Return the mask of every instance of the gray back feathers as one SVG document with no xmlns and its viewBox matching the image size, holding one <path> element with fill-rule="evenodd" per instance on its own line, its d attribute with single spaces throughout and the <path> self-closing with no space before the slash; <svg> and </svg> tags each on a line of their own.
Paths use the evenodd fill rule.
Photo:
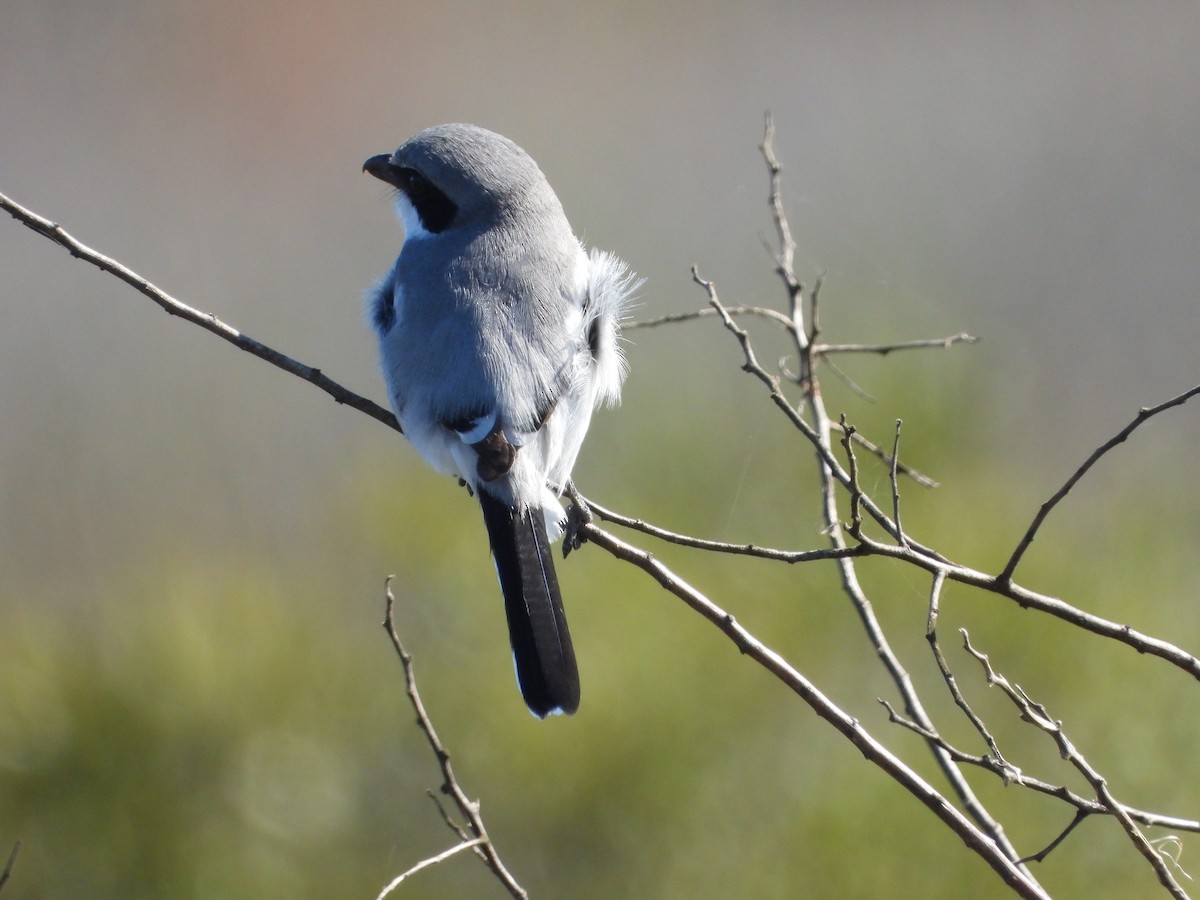
<svg viewBox="0 0 1200 900">
<path fill-rule="evenodd" d="M 455 203 L 459 211 L 450 226 L 436 236 L 407 241 L 395 266 L 396 283 L 403 291 L 404 328 L 394 359 L 403 370 L 395 381 L 407 396 L 394 398 L 402 404 L 419 403 L 440 420 L 449 420 L 494 404 L 505 410 L 514 428 L 532 428 L 575 349 L 566 331 L 580 249 L 554 192 L 533 160 L 513 142 L 473 126 L 447 125 L 422 132 L 396 151 L 394 163 L 414 167 Z"/>
</svg>

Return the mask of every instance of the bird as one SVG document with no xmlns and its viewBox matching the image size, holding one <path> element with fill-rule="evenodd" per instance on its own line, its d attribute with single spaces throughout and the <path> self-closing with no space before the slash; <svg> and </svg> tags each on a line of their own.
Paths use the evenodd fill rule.
<svg viewBox="0 0 1200 900">
<path fill-rule="evenodd" d="M 578 544 L 560 502 L 595 408 L 618 403 L 627 368 L 620 341 L 621 321 L 641 282 L 614 253 L 586 248 L 574 234 L 557 195 L 532 157 L 510 139 L 476 125 L 452 123 L 421 130 L 393 152 L 369 157 L 362 170 L 396 188 L 395 203 L 405 236 L 393 268 L 368 292 L 368 315 L 376 335 L 390 403 L 409 442 L 433 469 L 459 478 L 479 501 L 503 597 L 519 690 L 535 717 L 576 712 L 580 697 L 579 672 L 552 557 L 552 543 L 568 529 L 563 552 Z"/>
</svg>

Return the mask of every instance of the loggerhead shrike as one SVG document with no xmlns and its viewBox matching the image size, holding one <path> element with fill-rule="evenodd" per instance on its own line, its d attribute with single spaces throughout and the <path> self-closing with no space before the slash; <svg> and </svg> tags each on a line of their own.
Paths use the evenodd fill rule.
<svg viewBox="0 0 1200 900">
<path fill-rule="evenodd" d="M 578 673 L 549 545 L 564 529 L 565 517 L 558 498 L 567 483 L 595 406 L 618 401 L 626 366 L 617 343 L 622 310 L 639 285 L 619 258 L 601 251 L 586 252 L 573 233 L 557 197 L 533 159 L 511 140 L 471 124 L 445 124 L 420 132 L 391 153 L 368 158 L 363 170 L 393 186 L 405 238 L 393 269 L 370 293 L 370 314 L 378 339 L 390 400 L 406 436 L 430 466 L 464 480 L 480 502 L 502 591 L 519 686 L 534 715 L 576 712 L 580 694 Z"/>
</svg>

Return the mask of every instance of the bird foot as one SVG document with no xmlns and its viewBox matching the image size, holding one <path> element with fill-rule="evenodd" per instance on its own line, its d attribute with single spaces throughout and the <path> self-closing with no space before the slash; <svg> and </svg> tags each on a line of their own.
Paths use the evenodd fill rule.
<svg viewBox="0 0 1200 900">
<path fill-rule="evenodd" d="M 562 549 L 563 557 L 566 558 L 572 551 L 580 548 L 587 541 L 585 528 L 593 522 L 593 516 L 586 502 L 579 493 L 572 482 L 568 482 L 565 488 L 565 492 L 570 500 L 567 510 Z"/>
</svg>

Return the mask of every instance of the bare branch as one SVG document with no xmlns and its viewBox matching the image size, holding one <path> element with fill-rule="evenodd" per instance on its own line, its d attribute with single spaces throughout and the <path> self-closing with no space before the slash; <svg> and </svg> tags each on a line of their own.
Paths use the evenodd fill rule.
<svg viewBox="0 0 1200 900">
<path fill-rule="evenodd" d="M 477 838 L 459 843 L 436 855 L 423 860 L 395 878 L 384 888 L 378 896 L 377 900 L 383 900 L 387 897 L 409 877 L 426 868 L 444 861 L 464 850 L 478 847 L 484 843 L 483 839 Z"/>
<path fill-rule="evenodd" d="M 856 490 L 856 477 L 844 474 L 833 454 L 830 435 L 832 428 L 815 372 L 812 349 L 818 331 L 816 293 L 810 297 L 812 330 L 806 334 L 803 324 L 803 288 L 792 267 L 795 248 L 781 195 L 781 167 L 773 151 L 773 124 L 769 116 L 761 149 L 770 175 L 770 203 L 781 245 L 776 269 L 787 291 L 789 309 L 795 326 L 793 334 L 800 362 L 801 384 L 813 425 L 809 426 L 782 394 L 778 379 L 771 378 L 756 361 L 749 337 L 726 313 L 721 319 L 738 340 L 745 356 L 745 368 L 770 387 L 772 398 L 809 440 L 817 452 L 823 521 L 834 548 L 847 546 L 840 525 L 836 489 L 838 481 L 852 493 Z M 836 561 L 844 590 L 861 621 L 873 648 L 892 679 L 910 715 L 925 728 L 933 727 L 910 676 L 896 656 L 857 576 L 854 560 L 845 556 Z M 979 827 L 1008 864 L 1019 857 L 1001 827 L 982 804 L 953 760 L 932 740 L 928 745 L 943 773 Z M 706 289 L 711 306 L 723 309 L 713 284 L 701 281 L 694 271 L 692 276 Z M 1037 891 L 1042 891 L 1031 873 L 1017 865 L 1022 880 Z M 905 541 L 897 522 L 890 530 L 906 549 L 925 550 Z M 859 490 L 859 500 L 870 509 L 875 505 Z M 875 507 L 871 514 L 878 522 L 887 520 Z M 848 438 L 845 445 L 849 452 L 851 446 Z"/>
<path fill-rule="evenodd" d="M 1044 898 L 1048 896 L 1033 879 L 1002 851 L 995 841 L 981 831 L 941 794 L 870 735 L 855 718 L 843 711 L 797 670 L 743 627 L 732 615 L 719 607 L 652 556 L 593 525 L 586 527 L 588 541 L 644 571 L 665 589 L 679 598 L 716 627 L 744 654 L 768 671 L 795 693 L 823 719 L 837 729 L 871 762 L 908 791 L 943 821 L 971 849 L 981 856 L 1013 890 L 1023 897 Z"/>
<path fill-rule="evenodd" d="M 956 344 L 964 343 L 971 344 L 979 342 L 980 338 L 966 333 L 961 333 L 941 338 L 923 339 L 880 344 L 860 344 L 852 343 L 830 344 L 816 344 L 813 348 L 814 355 L 823 356 L 846 353 L 872 354 L 885 356 L 895 351 L 938 348 L 947 349 Z"/>
<path fill-rule="evenodd" d="M 765 119 L 764 135 L 760 149 L 767 164 L 770 180 L 769 203 L 776 228 L 780 250 L 774 255 L 777 273 L 783 281 L 787 290 L 792 323 L 797 341 L 807 344 L 810 340 L 804 327 L 802 307 L 802 285 L 795 275 L 793 264 L 796 245 L 791 232 L 790 226 L 782 198 L 782 167 L 775 154 L 773 143 L 775 130 L 772 116 L 768 113 Z"/>
<path fill-rule="evenodd" d="M 906 536 L 907 546 L 894 547 L 861 535 L 858 539 L 880 554 L 900 557 L 933 573 L 942 568 L 950 580 L 982 588 L 1013 600 L 1025 608 L 1032 608 L 1055 616 L 1092 632 L 1127 644 L 1140 652 L 1160 657 L 1183 669 L 1200 680 L 1200 660 L 1168 642 L 1141 633 L 1127 625 L 1116 623 L 1085 612 L 1059 599 L 1029 590 L 1002 576 L 992 576 L 952 562 L 936 551 Z M 795 410 L 782 392 L 779 380 L 763 369 L 754 353 L 748 333 L 726 315 L 723 319 L 725 325 L 737 338 L 745 356 L 743 370 L 753 375 L 768 388 L 771 400 L 811 444 L 820 458 L 824 469 L 847 490 L 851 489 L 852 480 L 833 455 L 826 439 Z M 889 535 L 898 540 L 899 531 L 894 521 L 866 494 L 861 494 L 862 507 Z M 708 292 L 710 303 L 719 310 L 723 310 L 714 283 L 702 279 L 694 269 L 693 279 Z M 1182 402 L 1199 391 L 1198 387 L 1148 411 L 1147 417 Z"/>
<path fill-rule="evenodd" d="M 857 458 L 854 452 L 853 439 L 857 433 L 855 427 L 847 423 L 846 414 L 842 413 L 840 417 L 840 426 L 843 437 L 841 442 L 846 452 L 850 481 L 849 485 L 850 523 L 847 527 L 848 533 L 857 540 L 861 534 L 862 525 L 861 504 L 863 493 L 859 484 Z"/>
<path fill-rule="evenodd" d="M 434 805 L 447 828 L 456 834 L 463 843 L 472 840 L 470 835 L 451 815 L 435 792 L 427 789 L 426 794 Z M 482 851 L 476 850 L 476 854 L 483 858 Z"/>
<path fill-rule="evenodd" d="M 938 482 L 898 459 L 864 436 L 855 428 L 851 436 L 852 440 L 877 458 L 895 472 L 910 478 L 922 487 L 931 488 L 937 488 L 941 486 Z M 833 423 L 832 427 L 836 430 L 841 428 L 840 423 Z"/>
<path fill-rule="evenodd" d="M 639 519 L 625 516 L 584 497 L 579 496 L 589 509 L 602 519 L 677 545 L 714 552 L 750 556 L 793 564 L 821 560 L 835 559 L 847 556 L 861 556 L 870 554 L 866 547 L 827 548 L 797 551 L 769 548 L 751 544 L 728 543 L 699 538 L 673 532 Z"/>
<path fill-rule="evenodd" d="M 875 554 L 900 558 L 932 573 L 944 571 L 948 580 L 983 589 L 1015 601 L 1023 608 L 1036 609 L 1096 634 L 1126 644 L 1141 653 L 1162 658 L 1200 681 L 1200 660 L 1171 643 L 1142 633 L 1125 624 L 1118 623 L 1083 611 L 1058 598 L 1032 591 L 1015 583 L 1002 583 L 997 577 L 945 560 L 938 560 L 911 546 L 907 549 L 884 543 L 865 536 L 860 540 L 869 546 Z"/>
<path fill-rule="evenodd" d="M 824 281 L 824 273 L 819 273 L 816 277 L 812 288 L 809 294 L 810 312 L 810 323 L 808 344 L 810 348 L 815 347 L 817 337 L 821 331 L 819 312 L 819 300 Z"/>
<path fill-rule="evenodd" d="M 893 509 L 893 519 L 896 525 L 898 543 L 906 547 L 908 543 L 903 530 L 900 511 L 900 495 L 897 477 L 897 465 L 902 424 L 902 420 L 897 419 L 895 423 L 894 441 L 892 451 L 889 478 L 892 493 Z"/>
<path fill-rule="evenodd" d="M 988 755 L 971 754 L 951 744 L 936 731 L 927 729 L 899 713 L 889 701 L 879 698 L 880 703 L 888 713 L 889 721 L 938 744 L 957 762 L 984 769 L 998 776 L 1007 785 L 1014 785 L 1061 800 L 1087 815 L 1107 816 L 1112 812 L 1098 801 L 1081 796 L 1062 785 L 1052 784 L 1029 775 L 1007 762 Z M 1165 815 L 1122 804 L 1122 809 L 1134 820 L 1145 825 L 1200 833 L 1200 821 Z M 1022 862 L 1030 860 L 1028 856 Z"/>
<path fill-rule="evenodd" d="M 929 610 L 927 621 L 926 637 L 941 675 L 948 688 L 955 703 L 965 715 L 988 746 L 992 757 L 1001 768 L 1005 781 L 1009 782 L 1019 771 L 1005 760 L 996 741 L 982 720 L 969 705 L 958 687 L 956 679 L 943 654 L 937 635 L 937 624 L 940 608 L 940 600 L 946 577 L 943 571 L 935 573 L 930 593 Z"/>
<path fill-rule="evenodd" d="M 0 874 L 0 890 L 7 883 L 10 878 L 17 857 L 21 849 L 21 841 L 17 840 L 14 844 L 3 870 Z"/>
<path fill-rule="evenodd" d="M 1021 863 L 1036 862 L 1041 862 L 1062 843 L 1071 832 L 1083 821 L 1088 817 L 1089 813 L 1082 809 L 1077 809 L 1071 821 L 1063 831 L 1041 851 L 1021 859 Z"/>
<path fill-rule="evenodd" d="M 972 646 L 966 629 L 960 629 L 965 650 L 978 660 L 984 671 L 989 686 L 998 686 L 1019 710 L 1022 720 L 1031 723 L 1053 739 L 1063 759 L 1067 760 L 1092 786 L 1100 803 L 1115 817 L 1140 853 L 1145 857 L 1163 885 L 1171 895 L 1182 900 L 1187 897 L 1156 850 L 1141 832 L 1124 807 L 1113 796 L 1104 777 L 1093 767 L 1066 736 L 1061 720 L 1053 719 L 1044 706 L 1032 700 L 1026 692 L 994 669 L 987 654 L 977 650 Z"/>
<path fill-rule="evenodd" d="M 868 403 L 873 404 L 878 402 L 877 398 L 868 391 L 853 378 L 830 357 L 821 357 L 820 361 L 829 370 L 858 397 Z M 797 377 L 792 379 L 797 383 L 801 384 L 801 380 Z"/>
<path fill-rule="evenodd" d="M 847 489 L 851 488 L 849 473 L 843 469 L 833 454 L 829 440 L 829 431 L 832 427 L 818 394 L 815 401 L 810 390 L 809 406 L 820 411 L 816 427 L 810 425 L 783 394 L 779 378 L 771 374 L 758 362 L 747 332 L 739 326 L 725 313 L 714 283 L 701 278 L 693 267 L 693 280 L 707 292 L 710 304 L 721 312 L 724 325 L 737 339 L 743 351 L 745 361 L 742 367 L 744 371 L 754 376 L 768 388 L 771 400 L 810 443 L 830 476 Z M 894 522 L 865 493 L 862 498 L 864 508 L 887 533 L 898 539 L 898 532 Z M 945 561 L 944 556 L 915 542 L 909 537 L 909 548 L 932 560 Z M 833 496 L 832 485 L 823 481 L 823 508 L 836 510 L 836 502 Z M 801 349 L 802 356 L 808 351 Z"/>
<path fill-rule="evenodd" d="M 169 314 L 197 325 L 238 347 L 318 387 L 339 403 L 352 407 L 399 431 L 400 427 L 393 413 L 343 387 L 326 376 L 318 369 L 297 361 L 238 331 L 211 314 L 193 308 L 176 299 L 121 263 L 85 245 L 53 222 L 16 203 L 4 194 L 0 194 L 0 207 L 27 226 L 68 250 L 71 255 L 115 276 L 149 298 Z"/>
<path fill-rule="evenodd" d="M 1009 582 L 1023 555 L 1034 540 L 1038 531 L 1048 515 L 1100 458 L 1127 439 L 1134 431 L 1152 417 L 1164 411 L 1181 405 L 1200 393 L 1200 384 L 1154 407 L 1142 408 L 1131 422 L 1109 440 L 1097 448 L 1052 497 L 1043 504 L 1009 560 L 997 578 L 1001 582 Z"/>
<path fill-rule="evenodd" d="M 386 596 L 385 619 L 383 625 L 400 660 L 404 673 L 406 693 L 417 716 L 417 722 L 437 760 L 443 776 L 442 793 L 450 797 L 466 820 L 473 839 L 459 844 L 442 856 L 447 856 L 469 847 L 474 849 L 513 897 L 527 899 L 527 893 L 505 867 L 489 838 L 481 816 L 478 802 L 469 799 L 455 777 L 448 752 L 440 740 L 425 709 L 417 688 L 412 657 L 403 646 L 394 623 L 395 598 L 391 589 L 391 575 L 385 585 Z M 443 809 L 443 816 L 452 829 L 462 837 L 463 833 L 445 814 Z M 426 861 L 399 878 L 431 863 Z"/>
<path fill-rule="evenodd" d="M 702 308 L 697 310 L 660 316 L 653 319 L 633 321 L 623 324 L 623 329 L 632 330 L 656 327 L 661 325 L 677 323 L 711 317 L 717 315 L 717 311 L 711 308 Z M 729 306 L 726 311 L 733 317 L 750 316 L 761 318 L 779 325 L 790 332 L 793 328 L 791 319 L 774 309 L 748 306 Z"/>
</svg>

